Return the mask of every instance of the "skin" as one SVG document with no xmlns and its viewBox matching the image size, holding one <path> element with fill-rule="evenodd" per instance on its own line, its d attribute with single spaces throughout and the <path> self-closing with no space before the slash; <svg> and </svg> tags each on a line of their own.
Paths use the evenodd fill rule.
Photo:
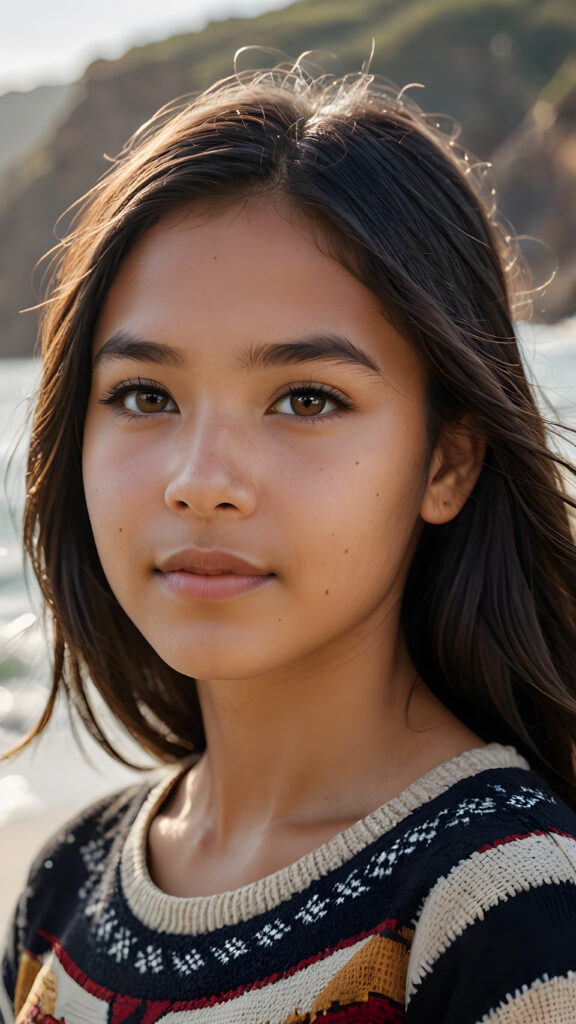
<svg viewBox="0 0 576 1024">
<path fill-rule="evenodd" d="M 149 867 L 156 884 L 176 896 L 204 895 L 237 887 L 288 864 L 387 801 L 431 767 L 482 742 L 433 698 L 409 659 L 399 622 L 400 602 L 408 568 L 423 522 L 445 523 L 460 511 L 482 468 L 483 444 L 466 420 L 444 431 L 427 463 L 424 373 L 413 350 L 386 320 L 375 296 L 333 259 L 319 251 L 304 216 L 277 203 L 251 201 L 208 216 L 180 209 L 151 229 L 128 255 L 111 287 L 95 329 L 93 355 L 120 329 L 167 346 L 181 358 L 180 366 L 125 356 L 97 360 L 86 419 L 83 468 L 87 505 L 102 566 L 120 604 L 157 651 L 171 666 L 197 680 L 209 748 L 197 767 L 186 775 L 154 820 L 149 834 Z M 232 551 L 275 576 L 265 588 L 219 603 L 185 600 L 167 589 L 157 568 L 162 559 L 191 545 Z M 376 364 L 379 372 L 326 359 L 265 368 L 239 369 L 235 361 L 256 346 L 310 338 L 311 333 L 344 335 Z M 312 383 L 335 389 L 347 398 L 348 409 L 317 397 L 314 415 L 303 416 L 303 400 L 283 396 L 287 385 Z M 105 404 L 113 388 L 136 377 L 169 395 L 157 407 L 133 394 Z"/>
</svg>

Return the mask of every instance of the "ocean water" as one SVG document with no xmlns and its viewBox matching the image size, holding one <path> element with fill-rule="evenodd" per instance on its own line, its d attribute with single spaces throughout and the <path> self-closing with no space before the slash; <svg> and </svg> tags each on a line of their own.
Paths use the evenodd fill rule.
<svg viewBox="0 0 576 1024">
<path fill-rule="evenodd" d="M 35 586 L 25 578 L 19 533 L 24 490 L 24 465 L 27 435 L 27 417 L 38 367 L 32 360 L 0 361 L 0 753 L 6 750 L 32 726 L 43 706 L 49 680 L 49 653 L 40 623 L 41 607 Z M 45 737 L 33 748 L 13 761 L 0 763 L 0 828 L 11 821 L 39 814 L 56 805 L 79 805 L 134 776 L 97 750 L 91 741 L 83 738 L 80 751 L 72 739 L 69 723 L 63 708 L 59 708 Z M 549 417 L 553 408 L 560 422 L 576 427 L 576 322 L 575 318 L 554 326 L 520 324 L 518 330 L 528 367 L 540 401 Z"/>
<path fill-rule="evenodd" d="M 39 366 L 33 360 L 0 360 L 0 754 L 5 753 L 36 723 L 45 703 L 50 681 L 50 662 L 49 645 L 42 626 L 42 607 L 37 587 L 31 573 L 26 574 L 22 554 L 20 523 L 24 497 L 24 471 L 33 389 L 39 374 Z M 0 762 L 0 851 L 6 834 L 5 826 L 31 818 L 45 819 L 49 811 L 58 820 L 106 792 L 139 778 L 138 774 L 112 760 L 86 735 L 78 745 L 73 736 L 65 707 L 59 706 L 47 731 L 27 750 L 6 762 Z M 139 764 L 151 763 L 126 738 L 118 736 L 123 751 Z M 0 933 L 3 921 L 4 893 L 0 885 Z M 51 832 L 49 821 L 38 834 Z"/>
<path fill-rule="evenodd" d="M 43 637 L 38 626 L 40 605 L 36 591 L 26 585 L 20 537 L 20 519 L 24 493 L 24 464 L 27 439 L 27 418 L 38 370 L 32 360 L 2 360 L 0 364 L 0 751 L 15 736 L 23 733 L 46 689 L 46 662 Z M 2 815 L 2 803 L 0 799 L 0 822 Z"/>
</svg>

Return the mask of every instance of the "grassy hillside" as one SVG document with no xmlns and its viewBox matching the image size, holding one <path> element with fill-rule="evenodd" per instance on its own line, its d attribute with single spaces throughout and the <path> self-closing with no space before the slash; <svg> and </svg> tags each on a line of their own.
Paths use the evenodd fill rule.
<svg viewBox="0 0 576 1024">
<path fill-rule="evenodd" d="M 523 234 L 537 233 L 554 245 L 563 269 L 546 299 L 546 315 L 559 316 L 576 307 L 576 267 L 569 265 L 576 225 L 576 201 L 569 205 L 576 176 L 569 171 L 576 144 L 576 112 L 570 99 L 576 80 L 569 61 L 576 48 L 576 4 L 571 0 L 353 0 L 299 0 L 287 7 L 252 18 L 211 23 L 201 32 L 183 35 L 131 50 L 118 61 L 96 61 L 76 88 L 76 102 L 53 136 L 0 184 L 0 355 L 30 353 L 35 335 L 35 315 L 17 316 L 16 310 L 36 301 L 29 282 L 34 263 L 55 241 L 51 230 L 59 214 L 94 182 L 107 166 L 104 154 L 116 154 L 126 137 L 157 108 L 174 97 L 200 89 L 231 72 L 234 51 L 245 45 L 276 49 L 274 53 L 247 51 L 239 57 L 240 68 L 275 64 L 284 55 L 293 58 L 308 50 L 317 51 L 313 59 L 329 73 L 339 74 L 360 69 L 376 40 L 372 69 L 401 85 L 416 81 L 426 85 L 415 96 L 427 111 L 445 111 L 462 123 L 464 141 L 483 160 L 496 153 L 503 208 Z M 550 174 L 557 183 L 557 196 L 551 195 Z"/>
</svg>

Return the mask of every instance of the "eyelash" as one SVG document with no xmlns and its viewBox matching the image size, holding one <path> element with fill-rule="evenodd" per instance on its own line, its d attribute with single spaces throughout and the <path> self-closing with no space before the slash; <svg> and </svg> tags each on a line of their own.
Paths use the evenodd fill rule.
<svg viewBox="0 0 576 1024">
<path fill-rule="evenodd" d="M 172 398 L 165 389 L 152 380 L 147 380 L 139 378 L 124 381 L 112 387 L 108 390 L 103 398 L 99 399 L 99 404 L 114 406 L 119 406 L 118 412 L 130 419 L 141 419 L 150 414 L 142 413 L 134 413 L 130 410 L 119 405 L 127 395 L 137 393 L 146 394 L 152 394 L 170 399 Z"/>
<path fill-rule="evenodd" d="M 306 396 L 323 397 L 331 400 L 338 407 L 331 412 L 314 416 L 304 416 L 294 413 L 290 415 L 291 419 L 310 422 L 335 418 L 341 415 L 345 411 L 352 408 L 353 404 L 347 397 L 337 390 L 326 384 L 315 384 L 310 381 L 304 383 L 288 385 L 281 395 L 276 398 L 273 404 L 275 406 L 284 399 L 293 395 L 301 397 Z M 119 405 L 127 395 L 135 393 L 147 393 L 171 399 L 170 395 L 164 388 L 153 381 L 138 378 L 124 381 L 108 390 L 103 398 L 99 399 L 99 403 L 104 405 L 119 406 L 118 413 L 134 420 L 138 420 L 159 413 L 135 413 Z M 160 412 L 166 411 L 170 412 L 173 410 L 160 410 Z"/>
</svg>

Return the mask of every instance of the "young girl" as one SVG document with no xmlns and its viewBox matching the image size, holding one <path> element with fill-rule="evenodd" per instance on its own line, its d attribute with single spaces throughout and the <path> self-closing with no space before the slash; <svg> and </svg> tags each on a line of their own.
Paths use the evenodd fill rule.
<svg viewBox="0 0 576 1024">
<path fill-rule="evenodd" d="M 7 1022 L 261 1024 L 424 1022 L 428 1024 L 567 1024 L 576 1020 L 575 552 L 565 479 L 570 467 L 550 451 L 515 341 L 509 302 L 520 278 L 506 239 L 472 187 L 469 161 L 403 97 L 394 98 L 365 74 L 341 81 L 310 81 L 298 70 L 231 78 L 190 103 L 167 108 L 140 131 L 88 197 L 63 253 L 43 322 L 43 370 L 29 455 L 25 540 L 54 623 L 54 687 L 36 734 L 46 725 L 60 689 L 107 750 L 112 748 L 93 706 L 88 678 L 130 733 L 169 766 L 89 808 L 50 841 L 36 860 L 15 914 L 3 966 L 2 1019 Z"/>
</svg>

